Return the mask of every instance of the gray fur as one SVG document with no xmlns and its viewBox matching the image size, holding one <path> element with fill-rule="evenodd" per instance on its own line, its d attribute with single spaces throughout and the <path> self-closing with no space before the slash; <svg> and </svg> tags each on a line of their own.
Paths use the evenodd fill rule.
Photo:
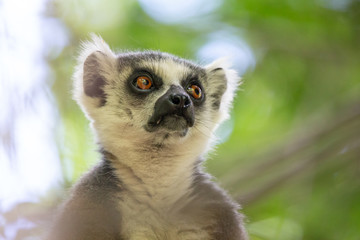
<svg viewBox="0 0 360 240">
<path fill-rule="evenodd" d="M 100 52 L 95 52 L 88 56 L 84 63 L 84 74 L 83 81 L 84 93 L 89 96 L 92 97 L 96 97 L 101 99 L 101 105 L 105 105 L 106 99 L 105 93 L 103 88 L 106 83 L 106 81 L 105 77 L 101 75 L 101 66 L 99 62 L 100 60 L 101 62 L 101 57 L 102 53 Z"/>
<path fill-rule="evenodd" d="M 70 196 L 61 209 L 48 239 L 86 240 L 142 240 L 244 240 L 248 239 L 243 226 L 243 216 L 238 213 L 238 205 L 202 171 L 201 164 L 214 138 L 213 133 L 219 123 L 227 117 L 231 102 L 238 83 L 238 76 L 219 61 L 204 67 L 168 54 L 159 52 L 125 53 L 115 55 L 101 39 L 95 36 L 91 42 L 85 44 L 74 79 L 75 83 L 74 96 L 91 122 L 102 154 L 102 161 L 76 184 Z M 152 78 L 154 87 L 145 91 L 140 91 L 133 85 L 135 77 L 145 73 Z M 201 98 L 196 99 L 188 95 L 186 88 L 193 83 L 200 86 L 203 94 Z M 172 94 L 180 94 L 181 98 L 174 98 Z"/>
</svg>

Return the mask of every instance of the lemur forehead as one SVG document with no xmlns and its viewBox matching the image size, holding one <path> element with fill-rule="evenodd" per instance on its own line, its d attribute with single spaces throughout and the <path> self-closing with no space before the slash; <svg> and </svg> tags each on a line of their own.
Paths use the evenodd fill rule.
<svg viewBox="0 0 360 240">
<path fill-rule="evenodd" d="M 196 76 L 202 79 L 206 74 L 205 69 L 198 65 L 194 63 L 184 59 L 174 56 L 170 54 L 166 53 L 151 51 L 147 51 L 143 52 L 135 52 L 123 53 L 118 55 L 118 60 L 119 72 L 126 67 L 130 67 L 133 69 L 137 69 L 146 68 L 151 70 L 155 73 L 163 76 L 164 77 L 172 77 L 176 75 L 180 77 L 189 76 Z"/>
</svg>

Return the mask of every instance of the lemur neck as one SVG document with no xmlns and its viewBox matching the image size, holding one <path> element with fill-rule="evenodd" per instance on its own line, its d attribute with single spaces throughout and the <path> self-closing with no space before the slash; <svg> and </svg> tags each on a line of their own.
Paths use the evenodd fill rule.
<svg viewBox="0 0 360 240">
<path fill-rule="evenodd" d="M 191 186 L 193 183 L 194 172 L 198 163 L 198 156 L 189 155 L 186 151 L 182 152 L 178 150 L 164 149 L 160 148 L 151 150 L 140 147 L 137 149 L 132 146 L 121 147 L 110 153 L 105 150 L 104 155 L 112 164 L 118 177 L 127 189 L 137 196 L 147 196 L 159 201 L 167 199 L 168 202 L 176 201 L 190 193 Z"/>
</svg>

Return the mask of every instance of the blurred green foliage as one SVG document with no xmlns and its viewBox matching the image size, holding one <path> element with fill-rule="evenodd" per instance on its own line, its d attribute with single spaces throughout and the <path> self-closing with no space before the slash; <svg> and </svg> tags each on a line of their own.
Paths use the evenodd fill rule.
<svg viewBox="0 0 360 240">
<path fill-rule="evenodd" d="M 63 21 L 69 30 L 70 42 L 59 57 L 51 61 L 56 78 L 53 89 L 57 96 L 65 132 L 63 145 L 61 145 L 64 174 L 70 183 L 77 179 L 97 158 L 93 141 L 86 119 L 70 97 L 71 79 L 76 56 L 81 40 L 86 40 L 90 31 L 99 34 L 115 49 L 157 49 L 202 62 L 204 59 L 197 59 L 197 50 L 209 41 L 209 36 L 221 30 L 245 40 L 256 56 L 256 67 L 248 71 L 243 77 L 244 83 L 236 99 L 231 120 L 224 125 L 224 129 L 234 128 L 228 141 L 219 145 L 206 164 L 207 168 L 235 196 L 240 196 L 255 189 L 263 189 L 259 196 L 245 203 L 243 211 L 248 218 L 248 228 L 253 240 L 341 239 L 358 240 L 360 235 L 360 121 L 358 115 L 343 123 L 340 118 L 354 113 L 352 106 L 360 105 L 360 1 L 354 0 L 341 1 L 249 0 L 225 0 L 213 11 L 186 21 L 172 24 L 158 22 L 150 17 L 139 2 L 132 0 L 123 1 L 77 0 L 58 0 L 49 4 L 49 12 Z M 273 165 L 257 168 L 275 156 L 287 152 L 292 153 L 280 161 L 275 161 Z M 252 176 L 241 181 L 241 174 Z M 270 186 L 266 186 L 274 179 L 281 179 Z M 304 141 L 306 147 L 296 150 Z M 321 139 L 314 134 L 322 131 Z M 332 127 L 332 123 L 340 122 Z"/>
</svg>

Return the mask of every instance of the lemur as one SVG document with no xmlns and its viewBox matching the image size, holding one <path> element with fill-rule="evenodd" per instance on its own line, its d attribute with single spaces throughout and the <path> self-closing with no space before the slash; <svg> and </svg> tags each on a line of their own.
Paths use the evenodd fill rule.
<svg viewBox="0 0 360 240">
<path fill-rule="evenodd" d="M 203 171 L 202 163 L 214 140 L 214 131 L 221 122 L 227 118 L 235 92 L 240 81 L 235 71 L 229 68 L 224 61 L 218 60 L 205 67 L 166 53 L 155 51 L 113 53 L 101 37 L 93 35 L 91 40 L 83 44 L 74 76 L 74 98 L 90 121 L 102 156 L 100 163 L 78 181 L 72 190 L 69 198 L 61 208 L 47 239 L 54 240 L 242 240 L 248 239 L 243 220 L 243 215 L 238 212 L 239 206 L 219 187 L 212 181 L 212 177 Z"/>
</svg>

